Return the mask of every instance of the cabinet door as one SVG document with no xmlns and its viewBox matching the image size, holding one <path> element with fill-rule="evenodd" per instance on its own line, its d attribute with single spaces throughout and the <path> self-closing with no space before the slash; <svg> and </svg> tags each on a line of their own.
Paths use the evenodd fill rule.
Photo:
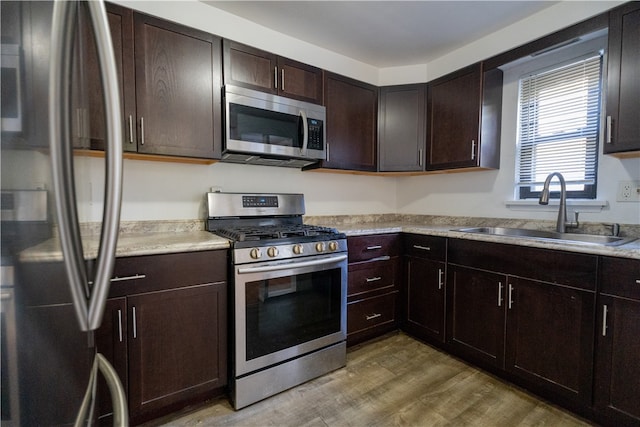
<svg viewBox="0 0 640 427">
<path fill-rule="evenodd" d="M 322 89 L 323 85 L 322 70 L 318 68 L 282 57 L 278 57 L 278 70 L 280 83 L 278 87 L 280 95 L 316 104 L 322 104 Z"/>
<path fill-rule="evenodd" d="M 223 43 L 224 45 L 224 83 L 232 85 L 239 86 L 274 94 L 277 94 L 278 90 L 277 55 L 225 39 Z"/>
<path fill-rule="evenodd" d="M 441 80 L 429 84 L 428 95 L 428 143 L 427 170 L 476 166 L 477 160 L 479 140 L 479 128 L 481 97 L 481 64 L 476 64 Z"/>
<path fill-rule="evenodd" d="M 504 332 L 505 276 L 449 264 L 448 268 L 447 289 L 449 304 L 447 339 L 451 346 L 461 354 L 497 367 L 502 367 L 504 363 Z"/>
<path fill-rule="evenodd" d="M 376 139 L 377 131 L 377 87 L 334 74 L 325 72 L 324 87 L 324 96 L 327 118 L 327 160 L 322 162 L 322 167 L 337 169 L 376 171 L 377 155 Z"/>
<path fill-rule="evenodd" d="M 406 329 L 421 338 L 431 338 L 444 343 L 445 336 L 444 332 L 445 328 L 444 310 L 445 298 L 445 263 L 411 257 L 407 257 L 407 305 L 406 312 L 407 320 Z"/>
<path fill-rule="evenodd" d="M 108 299 L 105 308 L 102 324 L 95 334 L 96 348 L 97 352 L 101 353 L 111 364 L 117 372 L 125 391 L 128 390 L 127 347 L 127 306 L 126 297 Z M 103 377 L 99 375 L 97 406 L 98 404 L 98 415 L 102 422 L 107 422 L 106 418 L 111 416 L 113 407 L 108 387 Z"/>
<path fill-rule="evenodd" d="M 221 40 L 212 35 L 145 15 L 134 13 L 135 29 L 135 55 L 136 93 L 138 120 L 138 151 L 144 153 L 206 158 L 215 158 L 220 156 L 221 144 Z"/>
<path fill-rule="evenodd" d="M 547 390 L 577 402 L 589 404 L 591 400 L 593 355 L 594 301 L 595 297 L 594 293 L 524 279 L 509 277 L 506 298 L 507 312 L 506 369 L 525 379 L 536 387 Z"/>
<path fill-rule="evenodd" d="M 123 147 L 125 151 L 137 151 L 137 148 L 134 123 L 136 118 L 135 103 L 135 86 L 133 28 L 133 12 L 129 9 L 109 3 L 106 4 L 108 19 L 114 51 L 120 94 L 122 113 Z M 100 76 L 99 66 L 95 44 L 91 42 L 93 38 L 91 25 L 82 25 L 81 28 L 86 49 L 86 76 L 88 83 L 89 117 L 88 129 L 91 149 L 105 150 L 106 127 L 103 100 L 104 96 Z"/>
<path fill-rule="evenodd" d="M 640 421 L 640 347 L 640 301 L 611 297 L 603 297 L 599 300 L 598 309 L 596 376 L 595 381 L 595 406 L 598 411 L 610 418 L 611 425 L 638 425 Z"/>
<path fill-rule="evenodd" d="M 640 81 L 637 73 L 640 68 L 640 6 L 636 2 L 610 12 L 607 84 L 607 120 L 612 122 L 607 130 L 604 147 L 604 153 L 616 153 L 640 150 Z"/>
<path fill-rule="evenodd" d="M 133 421 L 144 419 L 158 409 L 196 397 L 203 396 L 215 389 L 226 384 L 226 282 L 136 295 L 128 298 L 130 323 L 129 332 L 129 403 Z"/>
<path fill-rule="evenodd" d="M 426 135 L 426 85 L 422 84 L 385 87 L 380 89 L 379 115 L 379 171 L 419 171 L 424 169 L 424 150 Z"/>
</svg>

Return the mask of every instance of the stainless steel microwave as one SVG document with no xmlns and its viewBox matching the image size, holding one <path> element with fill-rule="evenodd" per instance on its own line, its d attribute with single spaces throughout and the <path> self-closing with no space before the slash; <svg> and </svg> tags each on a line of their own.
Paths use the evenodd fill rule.
<svg viewBox="0 0 640 427">
<path fill-rule="evenodd" d="M 221 161 L 302 168 L 326 158 L 326 134 L 325 130 L 326 110 L 324 106 L 309 103 L 239 87 L 226 85 L 224 94 L 225 116 L 225 143 Z"/>
</svg>

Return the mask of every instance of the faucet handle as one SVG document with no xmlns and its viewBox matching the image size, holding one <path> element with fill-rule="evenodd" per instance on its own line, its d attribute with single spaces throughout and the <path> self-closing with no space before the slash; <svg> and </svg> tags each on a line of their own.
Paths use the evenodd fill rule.
<svg viewBox="0 0 640 427">
<path fill-rule="evenodd" d="M 611 230 L 611 235 L 614 236 L 619 236 L 620 232 L 620 224 L 616 223 L 604 223 L 602 224 L 606 227 L 609 227 Z"/>
</svg>

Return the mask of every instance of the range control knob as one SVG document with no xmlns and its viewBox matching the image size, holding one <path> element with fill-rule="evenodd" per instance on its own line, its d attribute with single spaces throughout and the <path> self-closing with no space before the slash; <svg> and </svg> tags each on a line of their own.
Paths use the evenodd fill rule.
<svg viewBox="0 0 640 427">
<path fill-rule="evenodd" d="M 278 256 L 279 252 L 277 248 L 275 247 L 270 247 L 267 249 L 267 253 L 269 257 L 274 257 Z"/>
<path fill-rule="evenodd" d="M 338 248 L 338 243 L 334 241 L 330 241 L 328 245 L 330 251 L 336 251 Z"/>
<path fill-rule="evenodd" d="M 298 244 L 297 244 L 293 246 L 293 253 L 297 255 L 299 255 L 303 253 L 304 252 L 304 248 L 302 245 Z"/>
<path fill-rule="evenodd" d="M 316 242 L 315 248 L 317 252 L 323 252 L 325 250 L 325 246 L 324 242 L 318 242 L 317 244 Z"/>
<path fill-rule="evenodd" d="M 250 250 L 250 257 L 253 259 L 258 259 L 262 257 L 262 254 L 259 248 L 254 248 Z"/>
</svg>

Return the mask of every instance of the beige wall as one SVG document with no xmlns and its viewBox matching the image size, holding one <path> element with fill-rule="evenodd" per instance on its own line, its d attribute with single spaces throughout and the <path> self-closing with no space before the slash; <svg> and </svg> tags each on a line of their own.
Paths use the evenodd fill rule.
<svg viewBox="0 0 640 427">
<path fill-rule="evenodd" d="M 555 214 L 535 208 L 515 211 L 504 206 L 504 202 L 512 197 L 514 138 L 507 133 L 502 139 L 501 170 L 495 171 L 394 178 L 303 172 L 287 169 L 227 164 L 205 166 L 137 161 L 125 161 L 125 187 L 122 220 L 167 219 L 190 219 L 203 218 L 203 194 L 214 186 L 226 191 L 302 192 L 306 195 L 308 215 L 332 214 L 403 213 L 496 217 L 519 217 L 553 219 Z M 139 1 L 116 1 L 126 6 L 207 31 L 374 84 L 389 84 L 428 80 L 506 50 L 614 7 L 619 2 L 565 1 L 550 7 L 535 15 L 429 63 L 403 67 L 379 69 L 291 38 L 198 2 Z M 619 180 L 640 179 L 640 159 L 623 160 L 604 156 L 600 163 L 600 177 L 599 198 L 610 202 L 603 212 L 583 214 L 583 221 L 613 221 L 625 223 L 640 223 L 640 204 L 615 203 L 615 189 Z M 95 159 L 82 159 L 79 166 L 87 181 L 79 191 L 86 202 L 80 207 L 83 220 L 95 221 L 101 217 L 102 162 Z"/>
</svg>

